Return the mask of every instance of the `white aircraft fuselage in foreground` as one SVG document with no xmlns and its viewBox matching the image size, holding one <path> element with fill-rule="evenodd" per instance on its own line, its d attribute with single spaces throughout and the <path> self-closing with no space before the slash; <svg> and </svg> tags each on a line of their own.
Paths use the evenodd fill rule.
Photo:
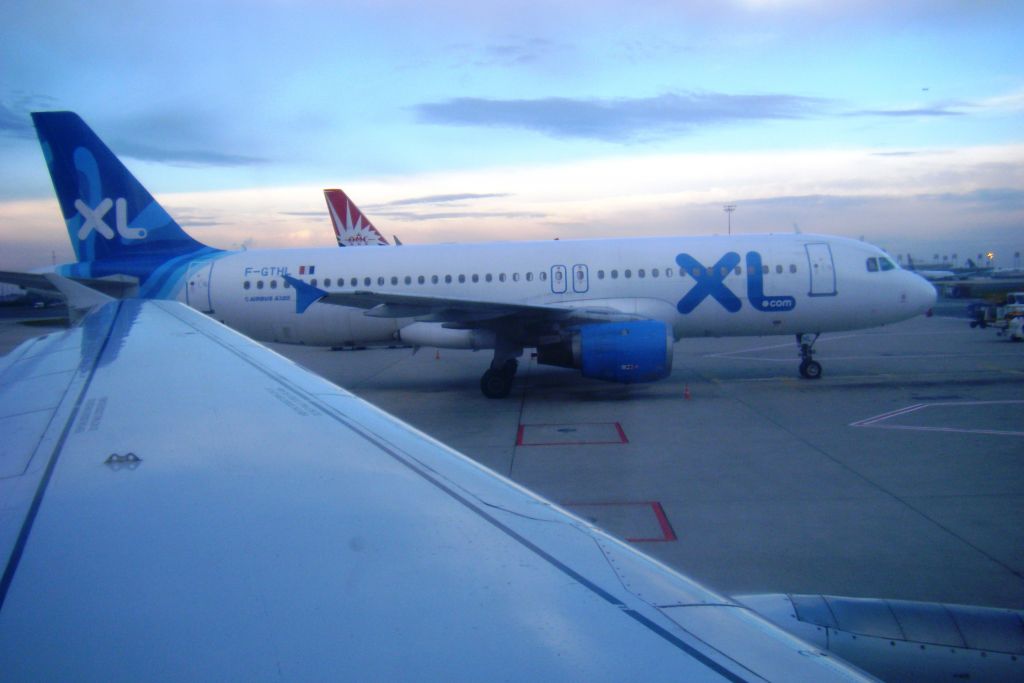
<svg viewBox="0 0 1024 683">
<path fill-rule="evenodd" d="M 139 297 L 181 300 L 258 340 L 329 346 L 402 342 L 416 346 L 495 350 L 491 365 L 480 381 L 487 397 L 508 395 L 522 350 L 535 347 L 539 363 L 580 369 L 585 376 L 616 382 L 654 381 L 670 374 L 674 342 L 691 336 L 798 334 L 803 377 L 819 378 L 822 367 L 812 358 L 813 342 L 819 333 L 877 326 L 922 314 L 934 303 L 935 291 L 923 278 L 899 268 L 879 248 L 849 239 L 804 234 L 429 245 L 380 250 L 302 249 L 223 251 L 204 246 L 183 231 L 79 117 L 66 111 L 33 115 L 78 262 L 58 269 L 63 276 L 93 281 L 109 277 L 136 278 Z"/>
</svg>

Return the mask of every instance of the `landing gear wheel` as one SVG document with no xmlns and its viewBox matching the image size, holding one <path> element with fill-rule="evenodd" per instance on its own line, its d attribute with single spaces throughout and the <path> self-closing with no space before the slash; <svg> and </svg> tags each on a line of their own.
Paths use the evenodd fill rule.
<svg viewBox="0 0 1024 683">
<path fill-rule="evenodd" d="M 497 371 L 489 368 L 483 375 L 480 382 L 481 391 L 487 398 L 505 398 L 510 394 L 513 382 L 514 373 L 508 374 L 504 368 Z"/>
<path fill-rule="evenodd" d="M 512 358 L 505 362 L 500 371 L 503 374 L 511 380 L 516 374 L 518 369 L 518 359 Z"/>
<path fill-rule="evenodd" d="M 822 365 L 816 361 L 808 360 L 801 363 L 799 368 L 801 376 L 807 379 L 819 379 L 822 374 Z"/>
<path fill-rule="evenodd" d="M 822 366 L 818 362 L 813 360 L 814 346 L 819 334 L 798 334 L 796 337 L 800 352 L 801 362 L 799 368 L 800 375 L 806 379 L 819 379 L 822 374 Z"/>
</svg>

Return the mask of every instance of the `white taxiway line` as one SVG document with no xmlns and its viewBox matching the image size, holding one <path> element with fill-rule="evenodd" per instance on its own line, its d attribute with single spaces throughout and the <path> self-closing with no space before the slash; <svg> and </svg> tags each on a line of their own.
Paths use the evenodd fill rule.
<svg viewBox="0 0 1024 683">
<path fill-rule="evenodd" d="M 1002 405 L 1024 404 L 1024 400 L 994 400 L 992 401 L 957 401 L 937 403 L 926 403 L 916 404 L 851 423 L 850 427 L 869 427 L 918 431 L 966 433 L 1008 436 L 1024 436 L 1024 431 L 961 428 L 947 426 L 943 427 L 882 424 L 884 421 L 931 407 L 940 407 Z"/>
</svg>

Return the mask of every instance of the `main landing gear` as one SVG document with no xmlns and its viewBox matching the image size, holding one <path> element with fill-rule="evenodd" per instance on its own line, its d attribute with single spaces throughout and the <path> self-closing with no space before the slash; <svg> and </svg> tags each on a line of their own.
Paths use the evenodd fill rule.
<svg viewBox="0 0 1024 683">
<path fill-rule="evenodd" d="M 809 379 L 819 379 L 822 374 L 822 365 L 813 359 L 813 346 L 820 334 L 797 334 L 797 342 L 800 348 L 800 352 L 801 362 L 799 368 L 800 375 L 804 378 Z"/>
<path fill-rule="evenodd" d="M 510 394 L 516 372 L 518 368 L 518 362 L 514 357 L 505 361 L 498 368 L 492 367 L 485 371 L 480 381 L 481 392 L 488 398 L 504 398 Z"/>
<path fill-rule="evenodd" d="M 487 398 L 504 398 L 510 394 L 516 373 L 518 369 L 518 357 L 522 355 L 524 348 L 505 342 L 499 337 L 490 367 L 482 376 L 480 382 L 481 391 Z"/>
</svg>

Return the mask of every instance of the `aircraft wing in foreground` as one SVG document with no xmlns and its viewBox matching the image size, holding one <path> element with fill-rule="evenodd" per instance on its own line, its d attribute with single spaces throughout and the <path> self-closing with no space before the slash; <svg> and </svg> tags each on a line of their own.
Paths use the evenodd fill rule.
<svg viewBox="0 0 1024 683">
<path fill-rule="evenodd" d="M 11 680 L 108 679 L 228 679 L 617 680 L 855 680 L 862 674 L 772 625 L 747 608 L 715 594 L 267 349 L 178 302 L 126 300 L 99 303 L 77 328 L 27 342 L 0 361 L 1 546 L 6 560 L 0 592 L 0 661 Z"/>
</svg>

